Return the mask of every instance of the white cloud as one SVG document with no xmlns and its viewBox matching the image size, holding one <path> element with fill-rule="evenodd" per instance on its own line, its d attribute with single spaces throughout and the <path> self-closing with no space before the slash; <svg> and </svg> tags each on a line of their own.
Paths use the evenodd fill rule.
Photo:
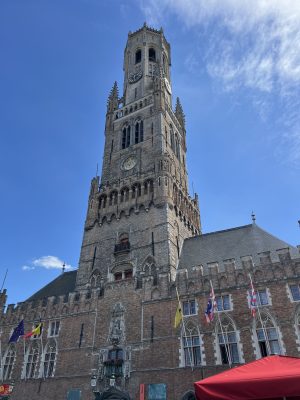
<svg viewBox="0 0 300 400">
<path fill-rule="evenodd" d="M 40 267 L 48 269 L 62 269 L 64 262 L 57 257 L 56 256 L 52 256 L 48 255 L 50 256 L 43 256 L 39 258 L 32 261 L 33 266 L 38 267 Z M 65 264 L 65 269 L 67 270 L 72 269 L 72 266 L 68 264 Z"/>
<path fill-rule="evenodd" d="M 24 265 L 24 267 L 23 265 L 21 269 L 24 271 L 28 271 L 33 270 L 36 268 L 34 266 L 30 266 Z"/>
<path fill-rule="evenodd" d="M 237 92 L 242 89 L 246 89 L 252 97 L 255 109 L 259 103 L 263 108 L 263 112 L 257 110 L 265 119 L 267 110 L 272 110 L 272 102 L 280 101 L 281 113 L 280 120 L 276 121 L 281 132 L 279 145 L 283 143 L 288 146 L 291 160 L 300 162 L 300 118 L 299 114 L 300 102 L 300 1 L 296 0 L 151 0 L 145 1 L 140 0 L 139 4 L 149 24 L 163 25 L 165 16 L 175 15 L 184 28 L 199 30 L 199 42 L 205 43 L 205 49 L 200 51 L 195 47 L 192 60 L 195 66 L 199 60 L 205 63 L 207 72 L 217 84 L 217 89 L 229 92 Z"/>
</svg>

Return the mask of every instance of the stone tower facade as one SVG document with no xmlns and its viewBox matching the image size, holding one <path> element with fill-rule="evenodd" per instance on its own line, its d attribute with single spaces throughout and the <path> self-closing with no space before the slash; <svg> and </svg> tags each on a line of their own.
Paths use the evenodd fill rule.
<svg viewBox="0 0 300 400">
<path fill-rule="evenodd" d="M 143 275 L 148 272 L 156 282 L 159 274 L 164 274 L 167 280 L 174 280 L 181 247 L 184 239 L 201 232 L 197 194 L 193 200 L 188 193 L 188 183 L 186 165 L 186 135 L 184 114 L 178 98 L 174 112 L 172 108 L 172 86 L 170 74 L 171 57 L 170 46 L 162 32 L 144 26 L 141 30 L 129 34 L 124 54 L 124 91 L 120 98 L 116 82 L 108 98 L 105 128 L 105 143 L 101 178 L 95 177 L 92 181 L 77 280 L 78 290 L 90 286 L 103 286 L 105 282 L 134 275 L 137 286 L 141 284 Z"/>
</svg>

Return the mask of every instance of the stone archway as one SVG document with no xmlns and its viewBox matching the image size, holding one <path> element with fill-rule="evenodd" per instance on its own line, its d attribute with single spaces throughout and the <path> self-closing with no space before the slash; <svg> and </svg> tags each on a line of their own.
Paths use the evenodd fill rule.
<svg viewBox="0 0 300 400">
<path fill-rule="evenodd" d="M 196 400 L 195 393 L 191 390 L 187 392 L 186 392 L 181 399 L 182 400 Z"/>
<path fill-rule="evenodd" d="M 114 387 L 110 387 L 109 389 L 100 394 L 99 392 L 95 393 L 95 400 L 131 400 L 129 394 L 125 392 L 123 392 L 119 390 Z"/>
</svg>

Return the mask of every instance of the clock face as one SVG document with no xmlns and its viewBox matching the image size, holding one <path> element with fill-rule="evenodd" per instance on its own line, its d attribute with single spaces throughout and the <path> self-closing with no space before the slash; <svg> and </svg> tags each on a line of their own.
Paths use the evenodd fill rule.
<svg viewBox="0 0 300 400">
<path fill-rule="evenodd" d="M 126 159 L 125 160 L 122 165 L 123 169 L 127 171 L 130 170 L 136 165 L 137 161 L 135 157 L 134 156 L 130 156 Z"/>
<path fill-rule="evenodd" d="M 128 82 L 131 84 L 137 82 L 140 78 L 141 80 L 141 78 L 143 74 L 142 70 L 139 70 L 139 71 L 132 73 L 129 75 Z"/>
</svg>

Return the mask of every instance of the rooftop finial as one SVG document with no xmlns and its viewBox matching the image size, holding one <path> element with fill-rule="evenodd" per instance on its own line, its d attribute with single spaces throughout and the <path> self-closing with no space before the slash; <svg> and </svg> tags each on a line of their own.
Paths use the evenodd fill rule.
<svg viewBox="0 0 300 400">
<path fill-rule="evenodd" d="M 65 261 L 62 266 L 62 274 L 64 274 L 65 270 Z"/>
<path fill-rule="evenodd" d="M 252 217 L 253 224 L 257 223 L 256 222 L 256 216 L 252 210 L 251 218 Z"/>
</svg>

